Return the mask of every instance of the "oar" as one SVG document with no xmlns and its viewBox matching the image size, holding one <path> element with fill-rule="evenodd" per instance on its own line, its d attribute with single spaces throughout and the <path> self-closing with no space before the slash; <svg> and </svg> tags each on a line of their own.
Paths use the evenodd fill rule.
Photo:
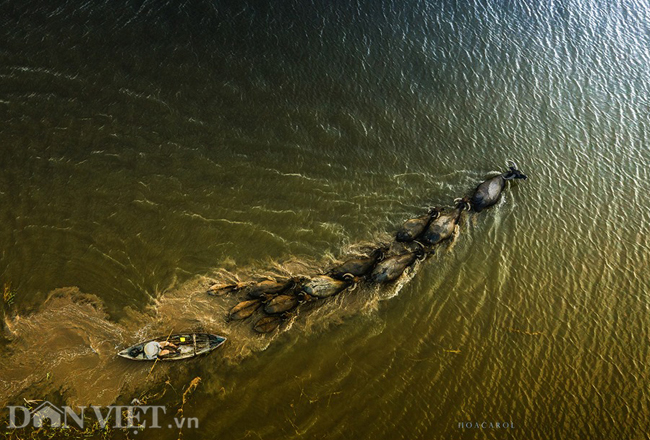
<svg viewBox="0 0 650 440">
<path fill-rule="evenodd" d="M 156 365 L 159 360 L 159 357 L 156 357 L 156 360 L 155 360 L 153 365 L 148 374 L 147 378 L 150 376 L 153 371 Z M 173 331 L 173 329 L 172 329 L 169 334 L 165 341 L 166 342 L 168 342 L 169 338 L 170 338 Z"/>
</svg>

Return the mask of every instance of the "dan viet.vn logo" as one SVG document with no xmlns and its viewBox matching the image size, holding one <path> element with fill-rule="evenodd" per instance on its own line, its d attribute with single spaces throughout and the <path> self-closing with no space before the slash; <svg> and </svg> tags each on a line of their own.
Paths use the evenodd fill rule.
<svg viewBox="0 0 650 440">
<path fill-rule="evenodd" d="M 94 418 L 102 429 L 108 425 L 117 429 L 159 429 L 164 427 L 159 424 L 160 416 L 166 414 L 166 407 L 158 405 L 116 406 L 87 406 L 76 407 L 76 410 L 68 406 L 59 407 L 45 400 L 37 407 L 32 409 L 22 406 L 7 406 L 9 412 L 8 429 L 20 429 L 30 427 L 39 428 L 47 424 L 52 427 L 59 428 L 75 427 L 83 430 L 85 421 L 89 417 Z M 198 418 L 174 418 L 172 423 L 165 427 L 169 428 L 198 428 Z"/>
</svg>

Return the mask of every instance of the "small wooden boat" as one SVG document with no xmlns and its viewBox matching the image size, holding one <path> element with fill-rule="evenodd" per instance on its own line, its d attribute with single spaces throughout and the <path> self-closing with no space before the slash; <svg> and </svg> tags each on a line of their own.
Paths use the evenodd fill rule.
<svg viewBox="0 0 650 440">
<path fill-rule="evenodd" d="M 148 361 L 159 360 L 163 361 L 180 360 L 191 358 L 199 355 L 208 353 L 222 345 L 226 341 L 225 337 L 204 333 L 196 333 L 194 334 L 178 334 L 145 341 L 127 348 L 119 352 L 118 355 L 128 359 L 142 361 Z"/>
</svg>

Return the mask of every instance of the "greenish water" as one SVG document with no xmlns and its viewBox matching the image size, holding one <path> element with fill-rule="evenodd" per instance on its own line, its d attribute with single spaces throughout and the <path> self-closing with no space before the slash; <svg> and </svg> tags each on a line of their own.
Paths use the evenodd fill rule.
<svg viewBox="0 0 650 440">
<path fill-rule="evenodd" d="M 580 0 L 534 4 L 519 2 L 314 2 L 240 3 L 62 2 L 0 3 L 0 280 L 17 291 L 15 304 L 6 308 L 0 376 L 1 404 L 56 395 L 71 405 L 123 403 L 168 379 L 178 392 L 195 376 L 203 378 L 183 414 L 199 418 L 200 429 L 183 431 L 186 438 L 528 438 L 646 438 L 648 410 L 649 213 L 645 208 L 650 152 L 647 147 L 650 63 L 649 7 L 644 2 Z M 226 313 L 239 299 L 207 297 L 205 287 L 213 280 L 249 279 L 264 275 L 315 274 L 362 244 L 386 240 L 404 219 L 469 193 L 476 184 L 504 168 L 507 159 L 514 159 L 530 180 L 510 185 L 497 207 L 465 218 L 459 238 L 395 286 L 350 291 L 300 315 L 278 335 L 254 335 L 250 322 L 226 324 Z M 159 365 L 149 378 L 149 367 L 116 359 L 116 350 L 152 336 L 199 329 L 230 337 L 221 352 L 180 365 Z M 513 422 L 513 429 L 466 429 L 459 422 Z M 162 429 L 137 438 L 178 438 L 178 431 Z"/>
</svg>

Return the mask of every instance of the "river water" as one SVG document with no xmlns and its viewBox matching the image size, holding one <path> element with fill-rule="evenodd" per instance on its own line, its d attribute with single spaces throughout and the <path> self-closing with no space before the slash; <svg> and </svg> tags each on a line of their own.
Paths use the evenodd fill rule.
<svg viewBox="0 0 650 440">
<path fill-rule="evenodd" d="M 184 416 L 199 418 L 200 428 L 183 430 L 183 438 L 228 439 L 254 438 L 415 439 L 458 438 L 530 439 L 643 438 L 649 430 L 649 234 L 650 214 L 645 207 L 649 177 L 650 7 L 641 1 L 397 1 L 163 2 L 144 1 L 48 2 L 0 2 L 0 283 L 10 283 L 16 297 L 5 306 L 0 366 L 0 404 L 21 403 L 23 399 L 48 399 L 73 405 L 125 403 L 151 389 L 166 390 L 161 402 L 176 402 L 193 377 L 202 380 L 185 405 Z M 515 160 L 529 179 L 510 183 L 497 207 L 464 217 L 458 238 L 393 286 L 359 288 L 305 311 L 273 335 L 255 335 L 250 322 L 226 323 L 226 313 L 240 298 L 206 296 L 210 282 L 317 273 L 349 253 L 390 238 L 401 221 L 469 193 L 482 180 L 506 169 L 506 160 Z M 193 329 L 226 335 L 229 343 L 210 356 L 177 365 L 146 366 L 116 358 L 116 351 L 146 338 Z M 178 438 L 178 430 L 161 429 L 137 438 Z"/>
</svg>

